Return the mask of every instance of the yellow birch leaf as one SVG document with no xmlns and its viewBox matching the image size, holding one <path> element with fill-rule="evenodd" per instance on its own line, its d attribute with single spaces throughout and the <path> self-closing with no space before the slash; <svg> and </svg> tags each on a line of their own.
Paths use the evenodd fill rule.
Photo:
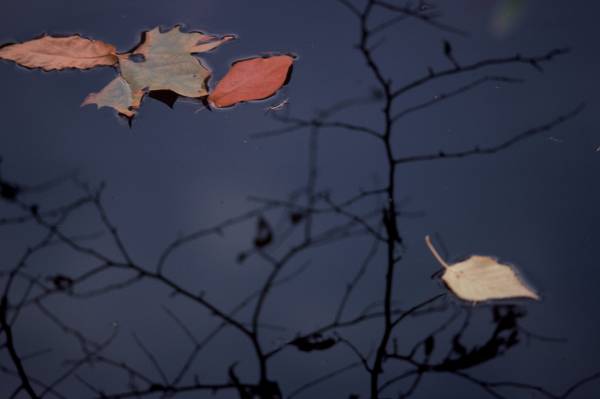
<svg viewBox="0 0 600 399">
<path fill-rule="evenodd" d="M 441 278 L 451 291 L 460 299 L 476 303 L 484 301 L 514 298 L 526 298 L 539 300 L 538 294 L 525 284 L 516 272 L 511 266 L 498 263 L 496 259 L 486 256 L 474 255 L 463 261 L 453 264 L 448 264 L 439 254 L 431 242 L 430 236 L 425 236 L 426 243 L 433 255 L 445 270 Z"/>
</svg>

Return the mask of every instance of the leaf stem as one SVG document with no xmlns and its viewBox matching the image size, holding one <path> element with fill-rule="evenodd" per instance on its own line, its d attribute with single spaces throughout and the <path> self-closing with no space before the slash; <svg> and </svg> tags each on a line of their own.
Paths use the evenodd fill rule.
<svg viewBox="0 0 600 399">
<path fill-rule="evenodd" d="M 450 266 L 441 256 L 433 245 L 431 239 L 430 235 L 426 235 L 425 238 L 426 243 L 428 247 L 432 254 L 439 263 L 446 269 L 450 267 Z"/>
</svg>

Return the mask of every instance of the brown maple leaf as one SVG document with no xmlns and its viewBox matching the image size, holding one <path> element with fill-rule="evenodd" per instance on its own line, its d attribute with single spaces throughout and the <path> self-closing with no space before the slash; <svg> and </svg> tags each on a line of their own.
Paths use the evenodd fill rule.
<svg viewBox="0 0 600 399">
<path fill-rule="evenodd" d="M 93 93 L 84 100 L 83 105 L 96 103 L 99 107 L 108 106 L 115 108 L 120 114 L 131 117 L 140 106 L 145 93 L 153 91 L 171 91 L 181 96 L 195 98 L 208 96 L 207 81 L 212 72 L 193 54 L 207 52 L 226 42 L 234 39 L 235 35 L 227 35 L 220 37 L 197 32 L 182 32 L 180 26 L 175 26 L 171 30 L 162 32 L 158 27 L 144 33 L 142 41 L 132 52 L 118 55 L 118 62 L 122 79 L 113 81 L 98 93 Z"/>
</svg>

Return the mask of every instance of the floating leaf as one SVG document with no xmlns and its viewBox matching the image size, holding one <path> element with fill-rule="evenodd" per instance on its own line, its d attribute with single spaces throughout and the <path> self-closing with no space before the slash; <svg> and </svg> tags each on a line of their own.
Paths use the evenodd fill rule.
<svg viewBox="0 0 600 399">
<path fill-rule="evenodd" d="M 68 68 L 87 69 L 99 66 L 111 66 L 117 63 L 116 49 L 112 45 L 99 41 L 88 39 L 76 36 L 58 37 L 46 36 L 22 43 L 8 45 L 0 48 L 0 58 L 13 61 L 28 68 L 40 68 L 47 71 L 64 69 Z"/>
<path fill-rule="evenodd" d="M 130 119 L 134 116 L 146 95 L 163 102 L 171 108 L 180 96 L 196 99 L 207 106 L 208 87 L 207 82 L 212 72 L 194 55 L 208 52 L 229 41 L 235 39 L 234 35 L 217 36 L 198 32 L 183 32 L 180 26 L 162 32 L 158 27 L 144 33 L 141 41 L 133 51 L 118 55 L 114 46 L 76 35 L 65 37 L 46 36 L 23 43 L 0 46 L 0 59 L 12 60 L 26 67 L 48 70 L 58 70 L 68 68 L 88 69 L 97 66 L 118 66 L 119 75 L 100 91 L 87 96 L 82 105 L 95 104 L 100 108 L 109 106 Z M 273 95 L 288 79 L 294 57 L 287 55 L 281 55 L 244 60 L 235 63 L 217 87 L 217 91 L 212 100 L 217 107 L 225 107 L 244 101 L 263 99 Z M 287 104 L 287 100 L 269 109 L 274 111 L 281 109 Z"/>
<path fill-rule="evenodd" d="M 170 90 L 181 96 L 196 98 L 208 95 L 206 82 L 212 73 L 193 54 L 209 51 L 234 38 L 231 34 L 221 38 L 196 32 L 183 33 L 177 25 L 169 31 L 163 32 L 156 28 L 145 33 L 143 42 L 129 54 L 119 55 L 119 63 L 122 75 L 132 88 L 134 107 L 140 104 L 144 91 L 163 90 Z"/>
<path fill-rule="evenodd" d="M 265 99 L 273 95 L 286 83 L 294 61 L 294 57 L 289 55 L 279 55 L 275 56 L 251 58 L 235 62 L 223 79 L 219 82 L 214 90 L 209 97 L 209 101 L 215 106 L 221 108 L 231 106 L 241 102 Z"/>
<path fill-rule="evenodd" d="M 161 54 L 168 55 L 178 51 L 183 53 L 196 54 L 210 51 L 227 42 L 236 38 L 236 35 L 225 35 L 221 37 L 199 32 L 182 32 L 180 26 L 174 26 L 170 31 L 163 32 L 157 27 L 145 33 L 142 43 L 134 49 L 133 53 L 147 55 L 151 53 L 157 55 Z"/>
<path fill-rule="evenodd" d="M 453 293 L 458 297 L 466 301 L 478 302 L 498 299 L 519 298 L 528 298 L 538 300 L 539 296 L 522 281 L 511 266 L 501 264 L 491 257 L 474 255 L 463 261 L 450 265 L 441 257 L 432 244 L 430 237 L 426 236 L 426 242 L 435 259 L 445 268 L 442 279 Z"/>
<path fill-rule="evenodd" d="M 83 106 L 91 104 L 96 104 L 98 108 L 107 107 L 111 107 L 113 108 L 123 115 L 130 118 L 135 115 L 135 110 L 139 105 L 139 101 L 136 99 L 137 106 L 134 105 L 134 101 L 131 89 L 129 85 L 120 75 L 111 82 L 99 92 L 88 95 L 81 105 Z"/>
</svg>

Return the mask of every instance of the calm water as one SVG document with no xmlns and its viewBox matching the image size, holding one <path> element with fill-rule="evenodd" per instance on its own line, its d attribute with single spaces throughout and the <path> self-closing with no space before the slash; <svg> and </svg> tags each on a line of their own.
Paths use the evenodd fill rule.
<svg viewBox="0 0 600 399">
<path fill-rule="evenodd" d="M 165 265 L 164 275 L 196 300 L 173 294 L 173 286 L 151 277 L 91 298 L 73 298 L 73 294 L 89 292 L 131 279 L 133 273 L 111 269 L 74 288 L 23 307 L 12 325 L 14 344 L 39 396 L 50 383 L 66 375 L 46 397 L 84 398 L 101 396 L 80 381 L 85 381 L 107 394 L 147 390 L 153 385 L 231 384 L 230 365 L 242 383 L 258 384 L 261 373 L 251 341 L 236 327 L 225 328 L 195 357 L 181 379 L 176 379 L 196 345 L 171 315 L 176 315 L 199 343 L 221 323 L 202 305 L 205 300 L 227 313 L 262 287 L 274 268 L 283 268 L 264 304 L 258 326 L 260 344 L 265 353 L 332 322 L 347 287 L 368 258 L 368 266 L 351 293 L 340 321 L 382 312 L 388 246 L 372 236 L 388 236 L 382 225 L 382 209 L 389 206 L 384 194 L 366 197 L 339 212 L 334 207 L 364 191 L 388 186 L 388 171 L 383 143 L 368 134 L 339 128 L 304 129 L 259 139 L 254 134 L 290 127 L 276 119 L 290 117 L 310 120 L 337 105 L 341 109 L 328 121 L 355 124 L 383 133 L 381 88 L 355 45 L 360 38 L 359 21 L 340 2 L 259 1 L 159 1 L 45 2 L 5 1 L 0 16 L 0 43 L 28 40 L 41 34 L 79 34 L 114 44 L 121 52 L 134 48 L 144 30 L 184 23 L 188 28 L 217 34 L 236 33 L 240 39 L 202 57 L 214 72 L 213 86 L 235 59 L 271 52 L 292 52 L 298 55 L 291 82 L 273 99 L 212 112 L 182 100 L 172 110 L 148 98 L 130 128 L 108 109 L 79 108 L 82 98 L 106 85 L 116 74 L 111 68 L 43 73 L 0 61 L 1 179 L 28 187 L 59 178 L 57 182 L 17 196 L 23 203 L 39 205 L 40 212 L 70 203 L 105 181 L 102 204 L 117 228 L 134 264 L 152 272 L 165 248 L 174 240 L 264 206 L 264 198 L 285 202 L 176 249 Z M 545 124 L 585 101 L 586 109 L 574 119 L 497 154 L 399 165 L 394 181 L 402 259 L 396 266 L 391 306 L 403 311 L 447 290 L 432 276 L 439 268 L 422 239 L 432 233 L 448 260 L 458 260 L 474 253 L 495 256 L 518 267 L 544 299 L 540 302 L 508 301 L 519 307 L 518 325 L 496 335 L 491 305 L 465 305 L 447 296 L 398 324 L 392 333 L 399 353 L 405 354 L 448 320 L 452 322 L 435 336 L 435 346 L 428 360 L 419 346 L 414 361 L 434 365 L 452 359 L 480 359 L 469 367 L 425 372 L 411 398 L 480 398 L 493 396 L 460 372 L 480 381 L 527 383 L 559 395 L 574 384 L 600 370 L 598 262 L 600 188 L 596 183 L 599 164 L 597 15 L 600 9 L 596 3 L 463 1 L 438 3 L 444 22 L 470 33 L 464 37 L 409 18 L 372 37 L 373 55 L 381 71 L 397 88 L 427 74 L 428 66 L 439 72 L 454 65 L 444 55 L 443 40 L 451 41 L 455 60 L 463 66 L 488 58 L 537 55 L 568 45 L 574 51 L 542 65 L 543 74 L 528 65 L 497 66 L 435 80 L 396 99 L 393 114 L 488 76 L 520 77 L 525 83 L 486 82 L 465 93 L 399 119 L 390 144 L 397 157 L 493 146 L 526 129 Z M 321 339 L 339 341 L 328 350 L 304 352 L 289 344 L 268 361 L 268 379 L 278 384 L 285 398 L 311 380 L 345 368 L 349 369 L 294 396 L 310 398 L 369 398 L 369 377 L 354 351 L 373 364 L 385 324 L 381 316 L 354 325 L 328 330 Z M 57 275 L 75 278 L 105 262 L 56 241 L 29 259 L 23 271 L 50 289 Z M 112 259 L 124 257 L 91 204 L 74 211 L 62 228 L 65 236 Z M 4 272 L 13 269 L 26 249 L 44 238 L 44 229 L 31 222 L 0 225 L 0 266 Z M 42 293 L 39 285 L 27 292 L 27 279 L 21 274 L 7 295 L 12 306 Z M 85 355 L 71 327 L 95 342 L 113 341 L 91 358 L 73 368 Z M 272 230 L 273 242 L 257 250 L 254 245 L 259 214 Z M 380 383 L 413 369 L 411 363 L 388 359 Z M 487 359 L 474 348 L 509 342 L 514 330 L 519 343 Z M 0 398 L 9 397 L 21 383 L 10 372 L 0 374 Z M 177 398 L 240 397 L 230 390 L 181 392 Z M 540 391 L 502 388 L 496 394 L 509 398 L 545 398 Z M 251 330 L 256 298 L 234 316 L 243 329 Z M 569 398 L 594 398 L 600 395 L 600 380 L 578 388 Z M 410 389 L 414 375 L 382 391 L 380 398 L 395 397 Z M 282 266 L 279 259 L 305 240 L 308 228 L 317 245 L 307 245 Z M 24 214 L 14 202 L 0 201 L 0 219 Z M 369 21 L 374 26 L 396 15 L 379 9 Z M 16 369 L 6 348 L 1 348 L 0 367 Z M 134 377 L 101 359 L 125 363 L 140 376 Z M 310 224 L 301 213 L 308 205 L 325 211 L 312 214 Z M 289 99 L 282 111 L 265 112 L 265 108 Z M 336 225 L 347 230 L 325 234 Z M 368 221 L 370 232 L 356 218 Z"/>
</svg>

